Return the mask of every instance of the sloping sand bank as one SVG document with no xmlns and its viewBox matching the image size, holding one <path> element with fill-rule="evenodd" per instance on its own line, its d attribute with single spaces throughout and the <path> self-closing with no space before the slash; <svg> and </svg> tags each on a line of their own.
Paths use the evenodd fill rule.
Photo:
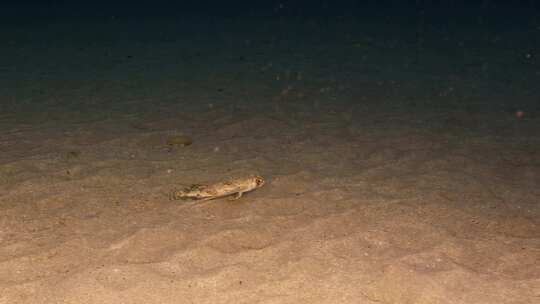
<svg viewBox="0 0 540 304">
<path fill-rule="evenodd" d="M 332 114 L 316 114 L 293 126 L 260 114 L 244 115 L 236 111 L 236 118 L 214 118 L 215 124 L 201 116 L 203 123 L 182 121 L 186 128 L 193 127 L 194 145 L 169 152 L 163 145 L 173 120 L 115 123 L 118 129 L 133 127 L 132 131 L 114 137 L 99 135 L 99 130 L 110 124 L 106 121 L 68 126 L 79 131 L 65 134 L 39 127 L 22 129 L 3 141 L 4 157 L 1 169 L 0 266 L 1 303 L 415 303 L 529 303 L 538 297 L 540 267 L 538 155 L 519 142 L 499 142 L 472 137 L 458 140 L 441 137 L 411 126 L 403 127 L 406 115 L 398 132 L 387 119 L 380 123 L 366 121 L 355 127 Z M 259 172 L 269 180 L 265 186 L 237 201 L 217 200 L 199 206 L 167 199 L 171 190 L 190 183 L 212 181 L 249 172 Z M 23 149 L 9 142 L 29 142 Z"/>
</svg>

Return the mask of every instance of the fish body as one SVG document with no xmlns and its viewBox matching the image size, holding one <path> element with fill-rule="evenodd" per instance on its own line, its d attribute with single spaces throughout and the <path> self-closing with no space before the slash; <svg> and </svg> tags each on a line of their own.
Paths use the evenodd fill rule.
<svg viewBox="0 0 540 304">
<path fill-rule="evenodd" d="M 224 197 L 234 195 L 233 199 L 239 199 L 244 193 L 252 191 L 264 185 L 265 181 L 260 175 L 250 175 L 243 177 L 235 178 L 211 184 L 194 184 L 181 190 L 176 191 L 172 194 L 172 198 L 177 200 L 182 199 L 188 199 L 202 201 L 210 200 Z"/>
</svg>

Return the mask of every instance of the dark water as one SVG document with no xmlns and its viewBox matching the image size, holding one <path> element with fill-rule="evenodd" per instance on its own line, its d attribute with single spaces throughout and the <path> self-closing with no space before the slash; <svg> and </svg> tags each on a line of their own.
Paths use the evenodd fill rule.
<svg viewBox="0 0 540 304">
<path fill-rule="evenodd" d="M 461 4 L 457 2 L 434 3 L 430 5 L 392 1 L 361 5 L 354 1 L 332 2 L 271 1 L 263 5 L 237 3 L 216 5 L 208 2 L 159 3 L 75 4 L 58 1 L 47 3 L 5 6 L 3 10 L 2 43 L 0 65 L 0 97 L 3 116 L 13 112 L 22 117 L 37 113 L 42 118 L 64 112 L 69 117 L 158 112 L 180 109 L 190 115 L 205 109 L 208 104 L 237 103 L 239 107 L 257 108 L 249 104 L 269 105 L 286 96 L 288 104 L 299 104 L 306 107 L 371 108 L 381 111 L 463 111 L 487 113 L 493 112 L 511 114 L 521 109 L 528 118 L 537 117 L 540 101 L 540 54 L 540 24 L 534 2 L 523 2 L 511 7 L 495 2 Z"/>
</svg>

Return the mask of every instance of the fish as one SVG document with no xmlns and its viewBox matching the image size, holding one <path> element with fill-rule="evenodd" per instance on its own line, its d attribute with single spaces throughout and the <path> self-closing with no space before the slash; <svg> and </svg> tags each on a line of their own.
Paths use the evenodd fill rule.
<svg viewBox="0 0 540 304">
<path fill-rule="evenodd" d="M 242 197 L 244 193 L 250 192 L 261 187 L 265 184 L 264 178 L 259 175 L 249 175 L 247 176 L 239 177 L 227 179 L 227 180 L 209 184 L 194 184 L 181 190 L 175 191 L 172 194 L 172 199 L 177 200 L 187 200 L 206 201 L 230 196 L 232 200 L 236 200 Z"/>
</svg>

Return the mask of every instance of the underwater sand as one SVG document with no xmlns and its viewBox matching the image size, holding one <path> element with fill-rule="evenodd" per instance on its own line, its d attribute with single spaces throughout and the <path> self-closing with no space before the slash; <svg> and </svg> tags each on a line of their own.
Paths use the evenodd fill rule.
<svg viewBox="0 0 540 304">
<path fill-rule="evenodd" d="M 424 44 L 419 45 L 405 27 L 371 20 L 342 20 L 321 25 L 317 21 L 293 24 L 270 20 L 212 21 L 189 20 L 177 27 L 174 20 L 155 20 L 142 30 L 135 20 L 110 18 L 99 22 L 81 21 L 72 27 L 58 22 L 45 27 L 12 25 L 4 30 L 6 46 L 2 48 L 0 134 L 0 303 L 497 303 L 534 303 L 540 301 L 540 122 L 537 105 L 540 68 L 536 62 L 526 62 L 516 45 L 527 35 L 513 32 L 427 31 Z M 234 202 L 222 199 L 199 205 L 168 199 L 171 191 L 195 183 L 209 182 L 256 172 L 267 178 L 266 185 Z M 166 148 L 168 137 L 187 134 L 194 140 L 191 146 Z M 517 109 L 526 113 L 516 118 Z"/>
</svg>

